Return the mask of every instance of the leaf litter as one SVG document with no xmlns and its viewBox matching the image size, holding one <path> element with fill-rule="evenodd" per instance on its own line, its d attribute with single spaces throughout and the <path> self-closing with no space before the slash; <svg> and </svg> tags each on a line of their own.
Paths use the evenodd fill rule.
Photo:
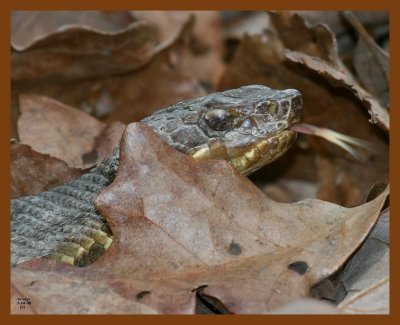
<svg viewBox="0 0 400 325">
<path fill-rule="evenodd" d="M 73 306 L 83 305 L 88 296 L 74 292 L 75 304 L 69 305 L 70 294 L 81 283 L 113 296 L 115 290 L 126 299 L 135 301 L 137 295 L 144 291 L 152 292 L 140 299 L 141 303 L 162 313 L 188 313 L 194 310 L 194 289 L 205 286 L 204 294 L 215 297 L 230 311 L 236 313 L 264 313 L 293 299 L 307 296 L 311 286 L 336 271 L 360 243 L 374 223 L 386 197 L 387 191 L 372 201 L 358 207 L 349 209 L 325 202 L 311 199 L 293 204 L 282 204 L 271 200 L 224 161 L 206 161 L 198 162 L 168 146 L 147 126 L 132 124 L 126 130 L 121 143 L 120 166 L 115 181 L 100 193 L 96 200 L 96 206 L 109 223 L 116 238 L 107 253 L 90 266 L 78 269 L 64 266 L 60 274 L 52 272 L 52 264 L 44 260 L 30 266 L 29 262 L 13 270 L 13 285 L 25 296 L 32 296 L 38 313 L 54 308 L 52 312 L 81 312 Z M 308 265 L 305 273 L 288 266 L 299 261 Z M 182 299 L 187 303 L 176 306 L 172 302 L 165 306 L 166 301 L 174 302 Z M 170 285 L 175 290 L 165 292 Z M 24 285 L 32 282 L 36 284 L 31 287 Z M 111 312 L 118 313 L 122 312 L 117 308 Z M 42 308 L 40 301 L 47 303 Z"/>
<path fill-rule="evenodd" d="M 269 12 L 262 29 L 250 35 L 237 34 L 238 45 L 234 50 L 232 59 L 225 64 L 222 59 L 224 26 L 215 12 L 194 13 L 194 19 L 186 12 L 120 12 L 110 13 L 82 12 L 74 18 L 66 12 L 26 33 L 27 26 L 44 18 L 41 12 L 20 19 L 13 40 L 13 121 L 18 121 L 18 135 L 22 143 L 13 142 L 12 172 L 16 196 L 36 192 L 81 173 L 82 168 L 92 166 L 110 153 L 122 138 L 121 164 L 116 180 L 97 197 L 96 205 L 111 226 L 115 240 L 109 250 L 92 265 L 82 268 L 75 268 L 50 260 L 32 260 L 12 269 L 12 301 L 21 296 L 32 297 L 32 306 L 23 312 L 32 313 L 195 313 L 197 297 L 213 306 L 214 311 L 233 313 L 290 313 L 303 308 L 307 314 L 315 301 L 304 301 L 313 286 L 338 271 L 359 246 L 375 223 L 389 191 L 382 188 L 365 203 L 370 189 L 388 174 L 388 142 L 389 122 L 380 87 L 370 88 L 359 73 L 354 77 L 340 59 L 334 34 L 324 25 L 311 26 L 299 15 L 288 12 Z M 297 145 L 278 161 L 264 168 L 249 180 L 240 175 L 226 162 L 210 161 L 197 162 L 169 147 L 148 127 L 130 123 L 182 99 L 200 96 L 218 89 L 236 88 L 247 84 L 263 84 L 273 88 L 296 88 L 302 92 L 304 100 L 304 123 L 366 141 L 374 148 L 366 154 L 366 162 L 361 163 L 334 146 L 310 136 L 300 136 Z M 52 49 L 59 48 L 67 58 L 71 54 L 74 34 L 88 39 L 77 49 L 81 58 L 71 65 L 63 65 Z M 362 312 L 364 302 L 356 297 L 347 304 L 348 308 L 331 309 L 315 305 L 320 312 Z M 29 161 L 49 171 L 49 180 L 41 180 L 33 174 Z M 112 65 L 105 64 L 99 50 L 108 46 L 114 58 Z M 44 57 L 50 59 L 36 70 L 31 69 L 31 64 Z M 128 44 L 124 40 L 133 30 L 136 34 Z M 87 44 L 94 44 L 94 53 L 84 50 Z M 63 23 L 75 22 L 73 27 L 61 27 Z M 261 189 L 283 203 L 271 200 Z M 75 136 L 84 133 L 83 142 Z M 93 27 L 82 26 L 89 21 Z"/>
<path fill-rule="evenodd" d="M 303 95 L 304 123 L 333 130 L 371 143 L 373 150 L 368 153 L 366 163 L 357 163 L 335 146 L 312 137 L 300 137 L 298 147 L 291 150 L 281 159 L 257 172 L 255 176 L 261 186 L 276 179 L 287 178 L 317 183 L 317 198 L 347 206 L 356 206 L 364 202 L 370 188 L 376 180 L 388 174 L 388 144 L 386 136 L 377 128 L 369 123 L 364 104 L 369 108 L 371 103 L 377 121 L 382 121 L 377 124 L 387 130 L 387 112 L 381 109 L 377 101 L 372 96 L 359 98 L 363 95 L 348 90 L 353 89 L 352 76 L 342 64 L 337 63 L 336 46 L 330 31 L 323 26 L 316 28 L 304 27 L 305 23 L 294 14 L 285 13 L 284 15 L 276 15 L 273 21 L 284 20 L 278 24 L 286 26 L 283 32 L 286 38 L 306 38 L 299 33 L 306 30 L 310 39 L 315 40 L 312 46 L 285 39 L 281 40 L 279 28 L 275 33 L 267 32 L 261 35 L 243 37 L 232 60 L 221 79 L 218 88 L 222 90 L 255 83 L 269 86 L 278 89 L 292 88 L 299 89 Z M 325 80 L 324 74 L 320 75 L 313 70 L 308 70 L 307 63 L 300 60 L 296 64 L 287 58 L 290 53 L 296 53 L 300 56 L 320 63 L 319 67 L 340 74 L 343 78 Z M 326 39 L 326 45 L 320 39 Z"/>
<path fill-rule="evenodd" d="M 104 123 L 89 115 L 55 101 L 49 98 L 37 96 L 23 96 L 20 100 L 21 116 L 18 122 L 18 129 L 19 137 L 22 143 L 30 145 L 36 151 L 47 154 L 65 161 L 69 165 L 73 167 L 89 167 L 84 161 L 84 155 L 92 151 L 95 143 L 95 139 L 99 136 L 105 127 Z"/>
<path fill-rule="evenodd" d="M 46 190 L 73 180 L 83 174 L 86 170 L 70 167 L 62 160 L 37 152 L 27 145 L 12 141 L 11 146 L 11 164 L 10 168 L 11 186 L 11 198 L 15 198 L 39 193 Z M 46 173 L 42 173 L 45 169 Z"/>
<path fill-rule="evenodd" d="M 387 108 L 389 105 L 389 56 L 387 52 L 377 45 L 373 38 L 369 35 L 367 31 L 351 11 L 345 11 L 343 15 L 357 31 L 359 35 L 357 46 L 354 53 L 353 62 L 354 67 L 362 85 L 373 95 L 377 97 L 381 104 Z"/>
</svg>

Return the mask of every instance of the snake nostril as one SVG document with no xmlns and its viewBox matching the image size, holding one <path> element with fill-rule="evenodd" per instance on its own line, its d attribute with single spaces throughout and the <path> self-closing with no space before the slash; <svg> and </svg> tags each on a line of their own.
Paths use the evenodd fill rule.
<svg viewBox="0 0 400 325">
<path fill-rule="evenodd" d="M 293 110 L 297 110 L 297 111 L 302 109 L 303 102 L 302 100 L 302 96 L 300 95 L 297 96 L 291 99 L 291 105 Z"/>
</svg>

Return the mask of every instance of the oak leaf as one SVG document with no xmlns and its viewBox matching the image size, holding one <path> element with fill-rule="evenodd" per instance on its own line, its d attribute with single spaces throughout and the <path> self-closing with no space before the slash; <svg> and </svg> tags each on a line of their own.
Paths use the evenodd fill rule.
<svg viewBox="0 0 400 325">
<path fill-rule="evenodd" d="M 30 296 L 36 313 L 67 312 L 74 313 L 91 312 L 92 302 L 87 301 L 90 294 L 98 295 L 105 312 L 128 312 L 124 306 L 129 305 L 133 313 L 138 313 L 137 302 L 142 308 L 140 312 L 156 311 L 162 313 L 195 313 L 195 288 L 201 296 L 215 298 L 231 313 L 266 313 L 294 299 L 308 296 L 312 286 L 338 269 L 365 237 L 378 216 L 387 194 L 387 190 L 371 202 L 350 209 L 326 202 L 311 199 L 291 204 L 278 203 L 268 198 L 250 181 L 241 175 L 225 161 L 196 161 L 165 144 L 153 130 L 146 125 L 132 124 L 125 129 L 120 149 L 120 166 L 115 181 L 97 196 L 96 206 L 111 226 L 115 239 L 109 250 L 93 264 L 79 269 L 58 264 L 54 262 L 33 261 L 12 270 L 13 287 L 24 296 Z M 125 299 L 127 304 L 114 304 L 115 299 Z M 97 307 L 92 312 L 102 312 Z M 77 290 L 81 285 L 87 289 Z"/>
</svg>

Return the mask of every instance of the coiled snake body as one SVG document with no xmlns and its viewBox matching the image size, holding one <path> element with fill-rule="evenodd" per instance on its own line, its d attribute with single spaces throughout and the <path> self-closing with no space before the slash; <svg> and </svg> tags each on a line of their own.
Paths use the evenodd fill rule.
<svg viewBox="0 0 400 325">
<path fill-rule="evenodd" d="M 276 90 L 263 86 L 253 85 L 211 94 L 200 98 L 184 101 L 159 111 L 141 121 L 154 129 L 166 142 L 177 150 L 190 155 L 196 159 L 225 159 L 244 175 L 251 173 L 281 156 L 295 140 L 297 134 L 287 128 L 301 120 L 302 98 L 300 93 L 295 89 Z M 72 264 L 83 266 L 91 263 L 112 244 L 112 234 L 105 220 L 95 209 L 93 201 L 98 192 L 113 181 L 118 170 L 119 152 L 117 147 L 111 156 L 105 159 L 97 166 L 77 179 L 69 183 L 38 194 L 11 200 L 11 265 L 13 266 L 31 259 L 46 256 Z"/>
</svg>

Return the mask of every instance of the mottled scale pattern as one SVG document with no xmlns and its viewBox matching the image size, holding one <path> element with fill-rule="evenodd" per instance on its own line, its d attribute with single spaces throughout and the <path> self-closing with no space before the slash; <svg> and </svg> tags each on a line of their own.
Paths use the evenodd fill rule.
<svg viewBox="0 0 400 325">
<path fill-rule="evenodd" d="M 110 234 L 105 220 L 95 209 L 93 201 L 98 192 L 111 183 L 115 176 L 118 169 L 119 157 L 118 147 L 110 157 L 106 158 L 97 166 L 79 178 L 64 185 L 53 188 L 51 190 L 34 195 L 11 200 L 11 265 L 15 265 L 34 258 L 51 255 L 59 250 L 60 243 L 67 242 L 74 242 L 80 246 L 87 243 L 86 249 L 89 253 L 92 246 L 97 243 L 94 239 L 100 233 Z M 71 261 L 75 260 L 75 256 L 71 256 Z"/>
</svg>

